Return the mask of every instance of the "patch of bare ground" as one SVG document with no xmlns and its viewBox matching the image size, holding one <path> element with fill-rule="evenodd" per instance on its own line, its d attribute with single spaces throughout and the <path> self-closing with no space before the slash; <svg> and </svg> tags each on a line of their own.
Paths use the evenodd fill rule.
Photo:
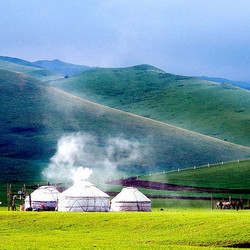
<svg viewBox="0 0 250 250">
<path fill-rule="evenodd" d="M 250 194 L 250 190 L 248 189 L 229 189 L 209 188 L 205 188 L 189 186 L 180 185 L 164 183 L 150 181 L 146 181 L 138 180 L 137 177 L 132 177 L 124 179 L 112 181 L 107 183 L 113 185 L 130 186 L 143 188 L 159 190 L 178 191 L 200 192 L 203 193 L 222 193 L 241 194 Z"/>
</svg>

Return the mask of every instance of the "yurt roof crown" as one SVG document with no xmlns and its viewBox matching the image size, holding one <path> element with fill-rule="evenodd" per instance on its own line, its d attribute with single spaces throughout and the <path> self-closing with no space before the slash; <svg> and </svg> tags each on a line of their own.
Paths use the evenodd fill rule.
<svg viewBox="0 0 250 250">
<path fill-rule="evenodd" d="M 99 189 L 91 183 L 87 181 L 82 181 L 75 184 L 60 194 L 60 196 L 77 197 L 105 197 L 109 198 L 109 195 L 108 195 Z"/>
</svg>

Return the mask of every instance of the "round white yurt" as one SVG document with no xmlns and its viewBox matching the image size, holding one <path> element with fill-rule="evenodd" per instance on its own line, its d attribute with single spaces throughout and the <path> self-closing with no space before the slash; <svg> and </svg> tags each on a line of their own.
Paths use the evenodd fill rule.
<svg viewBox="0 0 250 250">
<path fill-rule="evenodd" d="M 58 198 L 58 211 L 69 212 L 108 212 L 110 208 L 110 196 L 105 193 L 96 187 L 91 183 L 87 181 L 81 181 L 81 182 L 72 186 L 60 194 Z"/>
<path fill-rule="evenodd" d="M 58 196 L 60 192 L 53 186 L 41 186 L 30 194 L 30 195 L 26 197 L 25 202 L 25 210 L 31 210 L 35 211 L 39 210 L 50 211 L 54 211 L 56 208 L 58 204 L 57 203 Z M 31 200 L 30 198 L 31 196 Z"/>
<path fill-rule="evenodd" d="M 123 188 L 121 192 L 111 200 L 111 211 L 141 211 L 150 212 L 151 210 L 151 203 L 150 199 L 149 199 L 137 189 L 133 187 L 126 187 L 128 188 Z"/>
</svg>

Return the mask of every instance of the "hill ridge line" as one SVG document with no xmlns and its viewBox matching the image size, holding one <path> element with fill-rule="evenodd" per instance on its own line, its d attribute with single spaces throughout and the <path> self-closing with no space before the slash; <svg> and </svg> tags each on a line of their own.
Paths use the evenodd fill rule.
<svg viewBox="0 0 250 250">
<path fill-rule="evenodd" d="M 235 85 L 229 84 L 231 83 L 224 84 L 212 81 L 208 80 L 203 80 L 214 84 L 225 85 L 229 85 L 234 88 L 239 89 L 243 91 L 250 92 L 250 90 L 243 88 Z M 200 79 L 199 77 L 198 79 Z"/>
<path fill-rule="evenodd" d="M 67 92 L 52 86 L 46 86 L 50 89 L 61 93 L 65 95 L 81 101 L 83 101 L 92 105 L 98 106 L 110 110 L 120 113 L 129 115 L 134 117 L 152 122 L 163 126 L 167 126 L 171 128 L 177 129 L 177 130 L 186 132 L 194 135 L 198 135 L 209 139 L 233 146 L 235 146 L 239 148 L 243 148 L 249 150 L 250 150 L 250 147 L 234 143 L 226 141 L 206 135 L 193 131 L 179 127 L 166 123 L 149 118 L 145 117 L 135 114 L 117 109 L 101 104 L 90 101 L 83 98 L 79 97 Z"/>
</svg>

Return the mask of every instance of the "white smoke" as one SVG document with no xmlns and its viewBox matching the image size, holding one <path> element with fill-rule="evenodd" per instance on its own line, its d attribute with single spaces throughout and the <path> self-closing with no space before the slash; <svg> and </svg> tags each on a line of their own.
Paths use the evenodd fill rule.
<svg viewBox="0 0 250 250">
<path fill-rule="evenodd" d="M 75 134 L 64 136 L 58 141 L 57 150 L 54 156 L 50 159 L 50 163 L 48 167 L 43 171 L 43 175 L 49 180 L 54 180 L 69 181 L 72 179 L 72 171 L 77 171 L 79 163 L 86 153 L 86 143 L 90 143 L 94 140 L 91 136 L 87 134 L 84 136 L 80 133 L 75 133 Z"/>
<path fill-rule="evenodd" d="M 43 176 L 47 179 L 45 180 L 64 182 L 73 180 L 76 182 L 88 179 L 92 172 L 95 173 L 90 177 L 98 181 L 104 182 L 116 178 L 121 178 L 124 173 L 119 172 L 118 167 L 121 166 L 127 166 L 139 163 L 142 157 L 143 150 L 142 144 L 135 140 L 128 140 L 121 137 L 112 138 L 108 138 L 105 140 L 100 142 L 97 138 L 89 134 L 79 132 L 64 136 L 59 139 L 56 153 L 50 160 L 49 166 L 43 171 Z"/>
<path fill-rule="evenodd" d="M 113 160 L 113 162 L 117 162 L 119 164 L 124 164 L 126 163 L 138 161 L 141 157 L 140 147 L 140 143 L 138 141 L 134 141 L 134 142 L 121 138 L 109 138 L 108 140 L 107 155 L 109 160 Z"/>
<path fill-rule="evenodd" d="M 72 175 L 72 179 L 75 185 L 78 185 L 83 181 L 87 180 L 90 176 L 92 174 L 93 170 L 88 168 L 78 167 L 76 170 L 74 169 L 71 170 Z"/>
</svg>

